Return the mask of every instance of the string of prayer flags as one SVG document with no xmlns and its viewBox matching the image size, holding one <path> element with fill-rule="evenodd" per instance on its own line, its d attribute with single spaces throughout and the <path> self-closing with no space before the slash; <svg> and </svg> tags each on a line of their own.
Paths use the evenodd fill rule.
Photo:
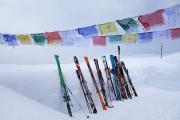
<svg viewBox="0 0 180 120">
<path fill-rule="evenodd" d="M 16 36 L 17 40 L 22 44 L 31 44 L 32 43 L 30 35 L 28 34 L 24 35 L 26 34 L 20 34 Z"/>
<path fill-rule="evenodd" d="M 122 40 L 122 35 L 112 35 L 108 36 L 108 41 L 113 44 L 114 43 L 120 43 Z"/>
<path fill-rule="evenodd" d="M 136 43 L 137 38 L 137 34 L 127 34 L 122 36 L 122 41 L 128 43 Z"/>
<path fill-rule="evenodd" d="M 31 35 L 34 40 L 35 44 L 40 45 L 44 45 L 46 41 L 46 38 L 44 33 L 39 33 L 35 34 L 31 34 Z"/>
<path fill-rule="evenodd" d="M 106 23 L 97 25 L 99 26 L 99 29 L 101 33 L 101 35 L 105 35 L 116 34 L 118 31 L 118 29 L 116 25 L 116 22 L 110 22 Z"/>
<path fill-rule="evenodd" d="M 176 29 L 172 29 L 170 30 L 171 34 L 171 38 L 174 39 L 180 38 L 180 28 L 174 28 Z"/>
<path fill-rule="evenodd" d="M 160 10 L 159 10 L 153 13 L 144 15 L 138 17 L 139 22 L 143 25 L 143 27 L 147 30 L 156 25 L 160 25 L 164 24 L 163 11 L 165 10 L 162 9 Z"/>
<path fill-rule="evenodd" d="M 93 38 L 92 36 L 93 44 L 94 45 L 106 45 L 106 36 L 94 36 Z"/>
<path fill-rule="evenodd" d="M 10 46 L 14 46 L 18 45 L 18 43 L 15 35 L 5 34 L 3 34 L 3 38 L 6 45 L 7 44 Z"/>
<path fill-rule="evenodd" d="M 83 36 L 86 37 L 94 36 L 98 36 L 98 32 L 99 34 L 97 26 L 95 25 L 91 26 L 90 26 L 82 28 L 78 28 L 78 33 Z"/>
<path fill-rule="evenodd" d="M 180 4 L 169 8 L 166 8 L 164 12 L 167 17 L 167 20 L 168 26 L 175 26 L 180 24 Z"/>
<path fill-rule="evenodd" d="M 147 32 L 145 33 L 139 33 L 138 35 L 138 39 L 140 43 L 142 43 L 151 42 L 153 38 L 153 32 Z"/>
<path fill-rule="evenodd" d="M 132 18 L 126 18 L 128 19 L 118 20 L 117 19 L 117 23 L 126 31 L 126 33 L 138 32 L 138 22 L 136 21 Z"/>
<path fill-rule="evenodd" d="M 61 37 L 59 33 L 57 32 L 46 32 L 45 35 L 48 42 L 48 44 L 59 44 L 61 39 Z"/>
</svg>

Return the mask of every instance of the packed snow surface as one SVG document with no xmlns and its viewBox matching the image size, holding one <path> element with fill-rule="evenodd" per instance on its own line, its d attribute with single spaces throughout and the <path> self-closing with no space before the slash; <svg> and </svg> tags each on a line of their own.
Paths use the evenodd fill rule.
<svg viewBox="0 0 180 120">
<path fill-rule="evenodd" d="M 90 91 L 92 91 L 92 96 L 98 109 L 98 113 L 94 115 L 88 113 L 88 112 L 79 81 L 76 76 L 75 71 L 76 67 L 74 63 L 68 64 L 62 64 L 62 70 L 67 84 L 70 89 L 85 111 L 90 117 L 89 119 L 94 120 L 118 120 L 120 119 L 127 120 L 179 120 L 180 118 L 180 72 L 180 52 L 162 58 L 161 60 L 159 56 L 149 57 L 140 57 L 124 59 L 123 60 L 126 64 L 129 70 L 132 81 L 139 96 L 131 100 L 117 101 L 112 102 L 113 108 L 109 108 L 105 111 L 102 110 L 100 103 L 95 90 L 87 67 L 85 63 L 80 63 L 84 76 L 87 81 Z M 65 103 L 63 102 L 61 89 L 60 87 L 58 74 L 57 67 L 54 59 L 54 64 L 44 65 L 25 65 L 1 64 L 0 67 L 0 113 L 0 119 L 3 120 L 36 120 L 41 119 L 46 120 L 50 119 L 54 120 L 58 119 L 67 120 L 72 118 L 68 117 Z M 86 119 L 86 117 L 71 95 L 70 94 L 73 106 L 73 119 L 80 119 L 78 120 Z M 97 79 L 96 70 L 92 58 L 88 58 L 91 60 L 91 64 L 93 71 Z M 105 75 L 101 58 L 99 58 L 99 63 L 105 79 Z M 108 61 L 109 66 L 111 66 L 110 62 Z M 106 58 L 109 59 L 109 54 Z"/>
</svg>

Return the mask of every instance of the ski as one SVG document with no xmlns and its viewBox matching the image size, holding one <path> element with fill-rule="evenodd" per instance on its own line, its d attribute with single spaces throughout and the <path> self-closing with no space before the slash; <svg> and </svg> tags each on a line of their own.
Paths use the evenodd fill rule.
<svg viewBox="0 0 180 120">
<path fill-rule="evenodd" d="M 121 63 L 120 58 L 120 46 L 118 46 L 118 59 L 117 60 L 119 64 L 119 68 L 121 73 L 121 76 L 123 80 L 125 83 L 126 90 L 128 97 L 132 99 L 131 91 L 132 93 L 131 88 L 130 86 L 129 88 L 129 83 L 128 85 L 129 81 L 126 81 L 126 77 L 125 77 Z"/>
<path fill-rule="evenodd" d="M 107 97 L 106 95 L 105 84 L 101 71 L 99 67 L 98 59 L 94 59 L 94 62 L 96 67 L 97 73 L 99 80 L 99 82 L 103 96 L 104 100 L 106 106 L 109 107 Z"/>
<path fill-rule="evenodd" d="M 87 81 L 85 80 L 80 67 L 78 59 L 75 55 L 74 57 L 74 61 L 77 68 L 76 73 L 80 82 L 81 87 L 85 98 L 88 109 L 90 113 L 97 113 L 97 109 L 96 108 L 93 100 L 91 96 L 91 91 L 90 93 L 89 89 L 87 85 Z"/>
<path fill-rule="evenodd" d="M 99 98 L 102 106 L 103 110 L 106 110 L 106 107 L 102 97 L 101 92 L 99 89 L 98 84 L 95 78 L 92 70 L 89 62 L 88 57 L 84 56 L 84 59 L 88 67 L 91 77 L 93 81 L 93 83 L 97 92 Z"/>
<path fill-rule="evenodd" d="M 111 76 L 110 68 L 108 66 L 107 61 L 105 56 L 102 56 L 102 60 L 104 65 L 104 68 L 107 80 L 107 84 L 109 92 L 110 99 L 111 101 L 114 97 L 117 101 L 117 94 L 115 90 L 115 89 Z"/>
<path fill-rule="evenodd" d="M 129 83 L 132 89 L 135 96 L 138 96 L 133 84 L 131 79 L 129 75 L 129 72 L 125 65 L 123 61 L 122 60 L 121 64 L 125 72 Z"/>
<path fill-rule="evenodd" d="M 59 74 L 60 82 L 63 92 L 64 96 L 63 94 L 64 102 L 66 102 L 67 106 L 68 113 L 70 117 L 72 117 L 72 113 L 70 105 L 71 99 L 70 101 L 70 96 L 69 96 L 67 87 L 65 82 L 64 79 L 61 68 L 59 60 L 59 56 L 57 55 L 55 55 L 55 59 L 57 64 Z"/>
<path fill-rule="evenodd" d="M 117 100 L 123 100 L 123 98 L 122 94 L 120 81 L 117 75 L 116 64 L 115 66 L 114 57 L 113 55 L 110 55 L 110 59 L 112 67 L 111 72 L 113 76 L 114 84 L 115 82 L 115 87 L 117 98 Z"/>
<path fill-rule="evenodd" d="M 114 56 L 114 60 L 116 65 L 117 75 L 121 82 L 120 81 L 121 85 L 121 88 L 123 96 L 125 99 L 128 99 L 128 97 L 132 99 L 132 98 L 129 87 L 128 86 L 125 76 L 124 76 L 122 68 L 116 56 Z"/>
</svg>

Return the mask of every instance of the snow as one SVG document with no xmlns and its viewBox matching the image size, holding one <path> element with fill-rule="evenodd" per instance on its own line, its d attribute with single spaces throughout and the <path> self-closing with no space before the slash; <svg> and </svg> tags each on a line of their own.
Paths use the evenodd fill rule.
<svg viewBox="0 0 180 120">
<path fill-rule="evenodd" d="M 131 100 L 117 101 L 112 101 L 113 108 L 109 108 L 105 111 L 102 110 L 100 103 L 95 90 L 87 67 L 82 59 L 84 55 L 88 56 L 90 60 L 97 57 L 105 79 L 102 62 L 99 56 L 106 55 L 108 60 L 110 54 L 117 54 L 117 45 L 110 45 L 99 47 L 90 46 L 86 47 L 80 47 L 34 46 L 36 45 L 12 47 L 0 45 L 0 120 L 59 120 L 86 120 L 86 117 L 71 95 L 73 118 L 68 117 L 66 106 L 62 98 L 62 93 L 59 82 L 57 67 L 55 63 L 54 54 L 60 55 L 60 60 L 64 76 L 67 84 L 85 111 L 90 116 L 90 120 L 149 120 L 180 120 L 180 70 L 180 39 L 174 40 L 167 39 L 165 40 L 153 40 L 153 42 L 146 44 L 120 44 L 121 48 L 121 57 L 125 62 L 129 70 L 132 81 L 139 96 Z M 114 20 L 127 18 L 152 12 L 162 8 L 170 7 L 174 5 L 179 4 L 179 0 L 163 1 L 165 0 L 128 0 L 124 1 L 116 0 L 92 0 L 88 1 L 80 0 L 73 1 L 67 0 L 12 0 L 0 0 L 0 13 L 1 17 L 0 28 L 0 33 L 11 33 L 15 34 L 28 33 L 35 33 L 65 30 L 71 29 L 109 22 Z M 92 96 L 98 110 L 98 115 L 89 114 L 85 102 L 79 81 L 75 73 L 76 68 L 72 58 L 75 54 L 79 59 L 81 67 L 89 88 L 92 92 Z M 166 25 L 148 30 L 153 31 L 169 29 Z M 160 43 L 163 42 L 163 59 L 160 59 Z M 97 78 L 95 67 L 92 61 L 91 65 Z M 180 27 L 179 25 L 174 27 Z M 108 63 L 110 67 L 110 61 Z"/>
<path fill-rule="evenodd" d="M 57 120 L 63 119 L 70 120 L 72 119 L 67 116 L 68 115 L 63 114 L 52 109 L 42 105 L 36 102 L 11 90 L 5 87 L 1 86 L 0 87 L 0 103 L 1 107 L 0 112 L 0 119 L 3 120 L 25 120 L 23 119 L 30 120 L 41 120 L 39 119 L 48 120 L 50 119 Z"/>
<path fill-rule="evenodd" d="M 84 63 L 80 63 L 82 68 L 83 73 L 90 89 L 92 92 L 93 98 L 98 109 L 98 115 L 90 115 L 90 119 L 95 120 L 107 120 L 111 119 L 116 120 L 120 118 L 127 120 L 145 120 L 143 119 L 152 120 L 180 120 L 180 80 L 179 82 L 180 74 L 180 51 L 171 55 L 165 56 L 161 60 L 159 56 L 147 57 L 136 57 L 123 59 L 125 62 L 132 78 L 132 81 L 136 89 L 139 96 L 131 100 L 119 101 L 115 101 L 112 103 L 114 107 L 110 108 L 106 111 L 103 111 L 100 104 L 96 93 L 87 67 Z M 33 119 L 37 119 L 41 118 L 46 119 L 50 118 L 53 119 L 59 119 L 67 118 L 67 112 L 65 104 L 63 101 L 55 62 L 54 60 L 54 64 L 44 65 L 26 65 L 0 64 L 0 88 L 1 94 L 0 105 L 3 106 L 0 110 L 1 113 L 0 118 L 6 118 L 6 120 L 19 120 L 23 118 Z M 62 64 L 62 70 L 67 84 L 84 109 L 87 114 L 88 112 L 82 92 L 80 85 L 75 73 L 76 66 L 75 68 L 74 62 L 69 64 Z M 71 97 L 73 108 L 73 119 L 86 119 L 86 118 L 82 111 L 74 100 L 72 96 Z M 103 69 L 101 59 L 99 59 L 100 66 L 103 72 L 103 75 L 105 75 Z M 91 65 L 95 74 L 96 74 L 94 63 L 91 61 Z M 23 116 L 18 112 L 23 110 Z M 10 113 L 13 116 L 9 116 Z M 108 62 L 110 67 L 109 60 Z M 92 60 L 92 58 L 88 59 Z"/>
</svg>

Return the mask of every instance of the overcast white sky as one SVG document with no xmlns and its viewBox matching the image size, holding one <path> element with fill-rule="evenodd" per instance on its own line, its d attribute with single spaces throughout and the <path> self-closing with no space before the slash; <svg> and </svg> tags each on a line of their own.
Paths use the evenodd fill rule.
<svg viewBox="0 0 180 120">
<path fill-rule="evenodd" d="M 0 33 L 32 33 L 50 31 L 71 29 L 91 25 L 123 18 L 139 15 L 163 8 L 169 7 L 174 5 L 180 2 L 180 0 L 0 0 L 0 14 L 1 18 L 0 25 Z"/>
</svg>

